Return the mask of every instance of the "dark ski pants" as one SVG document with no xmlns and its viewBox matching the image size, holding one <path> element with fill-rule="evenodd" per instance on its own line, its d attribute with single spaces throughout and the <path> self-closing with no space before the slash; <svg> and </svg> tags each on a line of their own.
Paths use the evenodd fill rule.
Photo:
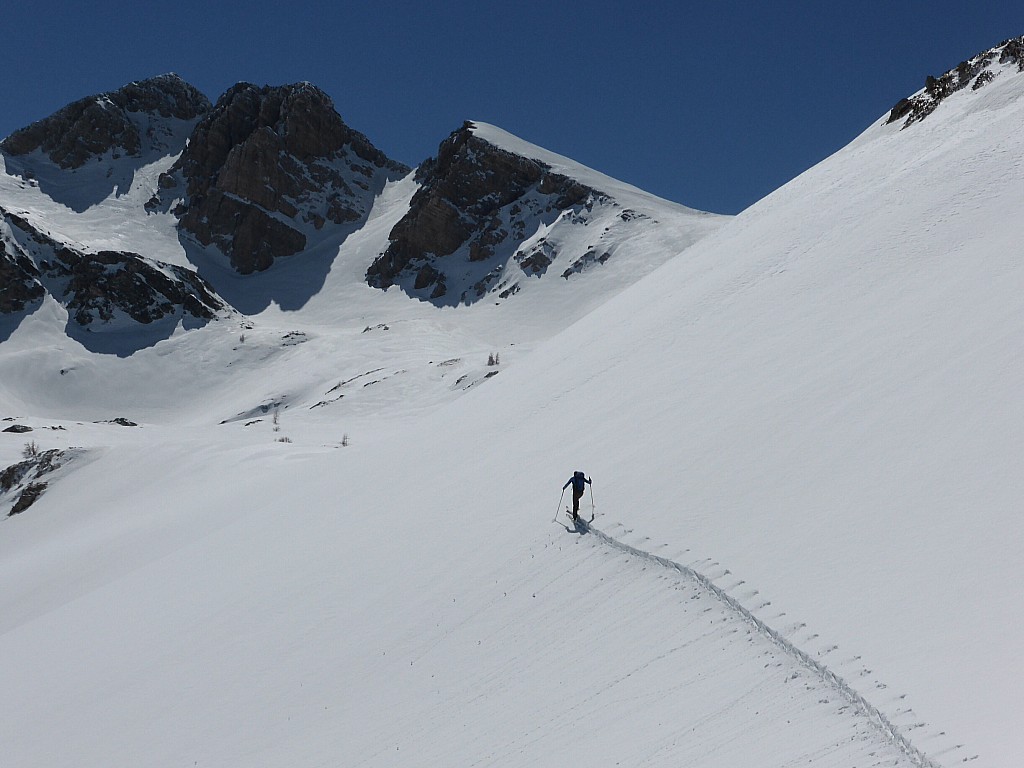
<svg viewBox="0 0 1024 768">
<path fill-rule="evenodd" d="M 579 510 L 579 503 L 584 493 L 582 489 L 577 491 L 574 487 L 573 492 L 573 515 L 576 516 Z"/>
</svg>

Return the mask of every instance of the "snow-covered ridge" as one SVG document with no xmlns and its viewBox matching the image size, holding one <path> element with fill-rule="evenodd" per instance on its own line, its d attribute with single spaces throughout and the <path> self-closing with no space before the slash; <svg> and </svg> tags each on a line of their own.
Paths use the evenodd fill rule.
<svg viewBox="0 0 1024 768">
<path fill-rule="evenodd" d="M 221 97 L 215 107 L 176 76 L 169 75 L 82 100 L 16 134 L 6 145 L 0 201 L 49 237 L 81 252 L 122 251 L 198 272 L 235 308 L 248 314 L 271 303 L 304 306 L 323 283 L 324 258 L 306 256 L 334 248 L 343 261 L 354 258 L 342 244 L 374 219 L 385 188 L 407 170 L 382 155 L 363 135 L 343 124 L 329 97 L 310 83 L 261 88 L 240 82 Z M 489 178 L 483 188 L 452 194 L 445 188 L 417 215 L 422 196 L 414 189 L 409 213 L 377 243 L 362 269 L 373 286 L 385 288 L 396 283 L 412 295 L 444 305 L 471 304 L 490 297 L 497 303 L 512 299 L 530 313 L 519 295 L 557 277 L 569 283 L 580 308 L 638 278 L 726 221 L 658 198 L 482 123 L 455 133 L 474 141 L 449 188 L 472 178 Z M 288 272 L 309 274 L 298 294 L 267 280 L 238 286 L 224 267 L 248 276 L 266 269 L 285 256 L 297 264 Z M 96 108 L 111 125 L 99 145 L 77 141 Z M 603 275 L 596 290 L 580 287 L 583 273 Z M 77 154 L 70 161 L 66 146 L 91 151 L 84 166 Z M 530 179 L 515 178 L 517 163 Z M 541 294 L 563 294 L 546 286 Z"/>
<path fill-rule="evenodd" d="M 977 91 L 958 92 L 913 131 L 875 123 L 847 147 L 764 199 L 535 353 L 535 371 L 551 370 L 535 389 L 515 371 L 493 388 L 520 386 L 527 403 L 547 388 L 557 416 L 585 426 L 581 438 L 560 434 L 534 451 L 569 455 L 589 471 L 610 472 L 601 502 L 623 524 L 721 563 L 832 642 L 859 655 L 890 687 L 877 690 L 859 678 L 847 681 L 884 712 L 904 712 L 906 694 L 917 713 L 911 734 L 924 753 L 943 766 L 980 753 L 982 765 L 1012 766 L 1023 745 L 1011 726 L 1017 690 L 1019 616 L 1007 612 L 1024 577 L 1015 544 L 1024 534 L 1019 513 L 1021 446 L 1020 371 L 1015 350 L 1022 331 L 1019 209 L 1022 201 L 1024 77 L 1008 72 Z M 565 352 L 596 349 L 587 366 Z M 520 430 L 541 430 L 541 418 Z"/>
<path fill-rule="evenodd" d="M 91 160 L 109 153 L 138 157 L 169 148 L 166 140 L 174 134 L 166 130 L 166 124 L 178 121 L 195 121 L 209 110 L 210 102 L 206 97 L 175 74 L 168 74 L 128 84 L 117 90 L 78 100 L 49 116 L 13 133 L 0 143 L 0 148 L 9 155 L 24 156 L 41 149 L 52 163 L 65 170 L 73 170 L 81 167 Z M 180 151 L 181 146 L 170 149 L 172 153 Z"/>
<path fill-rule="evenodd" d="M 633 271 L 635 280 L 664 259 L 675 255 L 725 221 L 726 217 L 703 213 L 665 201 L 519 139 L 495 127 L 467 122 L 440 144 L 437 156 L 422 163 L 415 174 L 420 187 L 410 201 L 409 211 L 390 232 L 388 247 L 367 270 L 368 283 L 381 289 L 396 285 L 415 297 L 450 306 L 471 304 L 484 300 L 521 302 L 520 292 L 535 291 L 558 276 L 569 282 L 586 271 L 605 272 L 611 260 Z M 661 241 L 653 249 L 649 240 Z"/>
<path fill-rule="evenodd" d="M 696 583 L 703 590 L 718 600 L 743 621 L 753 626 L 758 632 L 780 648 L 783 652 L 808 669 L 847 701 L 876 727 L 882 735 L 902 752 L 919 768 L 939 768 L 939 765 L 915 746 L 908 734 L 891 720 L 889 716 L 835 671 L 822 659 L 812 655 L 786 637 L 785 633 L 760 617 L 726 589 L 717 585 L 707 573 L 695 568 L 631 545 L 612 536 L 587 523 L 580 522 L 576 524 L 583 532 L 593 535 L 607 546 L 674 572 Z M 723 575 L 730 574 L 727 569 Z"/>
<path fill-rule="evenodd" d="M 653 211 L 667 210 L 683 214 L 691 214 L 702 217 L 711 217 L 715 215 L 669 201 L 583 165 L 571 159 L 547 150 L 520 138 L 496 126 L 478 121 L 468 121 L 472 134 L 499 148 L 519 156 L 535 160 L 545 165 L 554 173 L 574 179 L 587 186 L 616 198 L 624 205 L 638 207 L 643 210 L 649 208 Z"/>
<path fill-rule="evenodd" d="M 890 112 L 887 123 L 895 122 L 906 118 L 903 124 L 904 129 L 925 119 L 937 109 L 942 102 L 955 93 L 969 87 L 975 92 L 985 87 L 1003 73 L 1018 74 L 1024 72 L 1024 36 L 1009 39 L 995 47 L 961 63 L 937 78 L 929 75 L 924 88 L 916 94 L 897 103 Z"/>
</svg>

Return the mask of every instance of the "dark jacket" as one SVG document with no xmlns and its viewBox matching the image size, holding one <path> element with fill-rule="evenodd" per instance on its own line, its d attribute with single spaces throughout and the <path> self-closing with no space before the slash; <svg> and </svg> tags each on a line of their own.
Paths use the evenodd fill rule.
<svg viewBox="0 0 1024 768">
<path fill-rule="evenodd" d="M 563 487 L 563 491 L 571 485 L 573 486 L 574 494 L 578 495 L 582 495 L 585 488 L 585 484 L 590 484 L 591 482 L 590 478 L 586 478 L 583 472 L 577 470 L 573 475 L 565 484 Z"/>
</svg>

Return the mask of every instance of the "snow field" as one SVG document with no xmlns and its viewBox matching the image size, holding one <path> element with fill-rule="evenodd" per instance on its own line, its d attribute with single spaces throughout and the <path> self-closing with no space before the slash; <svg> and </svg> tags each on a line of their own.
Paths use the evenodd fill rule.
<svg viewBox="0 0 1024 768">
<path fill-rule="evenodd" d="M 81 765 L 138 762 L 161 766 L 189 763 L 404 765 L 557 765 L 578 760 L 638 765 L 803 764 L 810 760 L 891 766 L 912 764 L 837 695 L 705 591 L 650 564 L 525 517 L 507 523 L 523 537 L 511 548 L 497 521 L 466 507 L 480 481 L 451 493 L 449 520 L 413 511 L 430 470 L 412 470 L 403 484 L 388 483 L 387 460 L 407 465 L 409 449 L 386 440 L 356 451 L 283 446 L 169 445 L 141 453 L 127 445 L 78 470 L 75 486 L 58 484 L 45 498 L 49 506 L 6 522 L 5 551 L 17 539 L 23 562 L 0 558 L 32 599 L 21 603 L 5 593 L 4 655 L 18 662 L 0 671 L 6 691 L 33 691 L 0 727 L 11 764 Z M 134 507 L 123 502 L 142 481 L 150 502 Z M 111 465 L 128 469 L 111 482 Z M 57 721 L 63 738 L 46 738 Z"/>
<path fill-rule="evenodd" d="M 1024 80 L 1006 71 L 979 92 L 959 92 L 912 129 L 874 125 L 850 145 L 616 296 L 595 270 L 570 289 L 557 280 L 502 305 L 440 310 L 354 282 L 413 190 L 408 179 L 386 188 L 369 228 L 323 250 L 313 283 L 283 268 L 284 295 L 254 281 L 252 329 L 219 324 L 173 336 L 123 359 L 89 354 L 63 335 L 59 308 L 47 304 L 13 331 L 0 359 L 3 414 L 68 427 L 45 438 L 90 450 L 28 513 L 4 521 L 0 538 L 0 684 L 16 705 L 0 722 L 0 742 L 11 765 L 452 765 L 592 764 L 734 766 L 1015 765 L 1024 747 L 1016 728 L 1020 654 L 1022 419 L 1020 207 L 1024 197 L 1021 133 Z M 574 468 L 593 476 L 599 527 L 616 539 L 571 535 L 550 523 L 558 490 Z M 475 376 L 489 351 L 512 355 L 499 375 L 463 392 L 438 365 L 451 359 Z M 145 423 L 138 430 L 77 423 L 119 414 Z M 278 433 L 260 408 L 286 394 Z M 706 586 L 714 584 L 770 631 L 762 630 Z M 27 436 L 2 436 L 0 453 L 14 456 Z M 389 380 L 365 388 L 361 377 L 382 367 Z M 347 398 L 313 408 L 340 382 Z M 644 553 L 693 569 L 697 582 Z"/>
</svg>

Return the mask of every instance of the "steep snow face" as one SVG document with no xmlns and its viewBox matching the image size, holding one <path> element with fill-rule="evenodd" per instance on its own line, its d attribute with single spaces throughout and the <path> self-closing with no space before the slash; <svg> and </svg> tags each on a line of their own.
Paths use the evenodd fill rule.
<svg viewBox="0 0 1024 768">
<path fill-rule="evenodd" d="M 715 560 L 773 604 L 802 646 L 835 662 L 838 673 L 888 712 L 942 766 L 980 754 L 983 765 L 1012 766 L 1024 751 L 1017 719 L 1022 619 L 1018 610 L 1024 518 L 1020 516 L 1024 373 L 1017 351 L 1024 329 L 1019 213 L 1024 200 L 1024 76 L 1010 63 L 985 88 L 954 92 L 925 120 L 903 129 L 878 122 L 844 150 L 810 170 L 579 323 L 494 384 L 488 394 L 541 405 L 492 423 L 496 451 L 513 456 L 518 448 L 587 468 L 601 483 L 599 502 L 611 519 L 655 541 L 688 548 L 694 561 Z M 459 417 L 472 424 L 489 412 L 481 395 L 460 405 Z M 546 476 L 540 462 L 521 468 L 526 475 Z M 546 427 L 555 414 L 572 430 Z"/>
</svg>

